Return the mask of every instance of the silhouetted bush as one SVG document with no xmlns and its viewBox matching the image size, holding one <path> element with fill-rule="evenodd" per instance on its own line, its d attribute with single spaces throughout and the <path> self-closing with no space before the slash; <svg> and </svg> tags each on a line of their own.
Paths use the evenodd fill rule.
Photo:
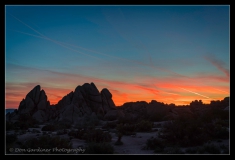
<svg viewBox="0 0 235 160">
<path fill-rule="evenodd" d="M 189 146 L 193 146 L 202 145 L 207 142 L 211 140 L 220 139 L 228 139 L 229 137 L 229 132 L 227 128 L 228 119 L 222 114 L 226 114 L 223 112 L 218 112 L 219 110 L 221 111 L 221 109 L 213 109 L 209 110 L 203 114 L 203 113 L 197 117 L 193 118 L 188 118 L 183 116 L 179 116 L 176 120 L 166 123 L 163 127 L 159 134 L 160 137 L 163 138 L 170 143 L 175 144 L 186 147 Z"/>
<path fill-rule="evenodd" d="M 192 120 L 177 119 L 177 120 L 170 122 L 164 124 L 162 129 L 159 133 L 159 137 L 163 138 L 170 143 L 179 145 L 187 147 L 188 146 L 192 146 L 201 145 L 205 143 L 206 141 L 210 140 L 210 138 L 208 134 L 207 135 L 203 125 L 200 121 L 194 120 L 190 119 Z"/>
<path fill-rule="evenodd" d="M 122 133 L 124 135 L 132 135 L 137 133 L 135 133 L 136 129 L 136 125 L 132 124 L 127 124 L 129 123 L 125 124 L 118 124 L 116 128 L 118 132 Z"/>
<path fill-rule="evenodd" d="M 222 150 L 221 154 L 229 154 L 229 148 L 228 147 L 224 145 L 220 145 L 220 149 Z"/>
<path fill-rule="evenodd" d="M 116 128 L 117 124 L 117 122 L 107 122 L 101 127 L 104 129 L 112 129 Z"/>
<path fill-rule="evenodd" d="M 153 124 L 152 122 L 144 120 L 140 121 L 139 123 L 137 123 L 136 127 L 136 131 L 143 132 L 147 132 L 152 130 Z"/>
<path fill-rule="evenodd" d="M 84 136 L 86 134 L 87 130 L 81 129 L 76 130 L 78 131 L 72 130 L 69 132 L 68 131 L 68 135 L 73 137 L 76 138 L 81 139 L 85 139 Z"/>
<path fill-rule="evenodd" d="M 123 137 L 122 133 L 118 132 L 117 137 L 118 135 L 118 138 L 116 142 L 113 144 L 118 145 L 123 145 L 123 142 L 121 141 L 122 135 Z"/>
<path fill-rule="evenodd" d="M 41 133 L 39 130 L 34 129 L 33 128 L 32 133 Z"/>
<path fill-rule="evenodd" d="M 58 135 L 62 135 L 67 134 L 67 130 L 63 129 L 65 130 L 59 130 L 55 133 Z"/>
<path fill-rule="evenodd" d="M 33 117 L 28 114 L 22 114 L 21 116 L 20 114 L 18 121 L 14 123 L 14 128 L 17 129 L 27 130 L 29 128 L 37 127 L 39 123 L 38 121 L 33 118 Z"/>
<path fill-rule="evenodd" d="M 131 116 L 126 116 L 124 117 L 119 117 L 118 120 L 117 124 L 133 124 L 137 122 L 135 121 L 139 119 L 136 119 Z"/>
<path fill-rule="evenodd" d="M 21 148 L 26 150 L 27 151 L 21 153 L 28 154 L 46 154 L 44 153 L 53 154 L 66 154 L 66 152 L 62 150 L 58 150 L 61 149 L 69 149 L 73 147 L 69 141 L 69 140 L 58 137 L 40 136 L 42 137 L 36 138 L 35 138 L 28 140 L 23 144 Z M 42 150 L 40 151 L 35 151 L 32 149 L 38 149 L 38 148 Z M 50 149 L 48 153 L 46 150 L 44 150 L 42 149 Z M 30 152 L 27 149 L 31 149 Z"/>
<path fill-rule="evenodd" d="M 154 122 L 158 122 L 163 120 L 166 114 L 158 113 L 154 112 L 154 113 L 149 114 L 147 118 L 151 121 Z"/>
<path fill-rule="evenodd" d="M 202 154 L 220 154 L 221 152 L 220 151 L 220 147 L 217 146 L 213 144 L 207 144 L 203 145 L 203 146 L 198 148 L 197 153 Z"/>
<path fill-rule="evenodd" d="M 41 130 L 44 131 L 55 131 L 56 130 L 56 126 L 54 125 L 48 124 L 50 125 L 47 125 L 43 126 Z"/>
<path fill-rule="evenodd" d="M 17 140 L 17 135 L 15 134 L 8 134 L 10 135 L 6 135 L 6 146 L 5 150 L 6 148 L 6 153 L 9 154 L 13 153 L 12 152 L 12 150 L 10 149 L 14 148 L 14 144 Z"/>
<path fill-rule="evenodd" d="M 213 134 L 212 135 L 214 139 L 228 139 L 229 137 L 229 130 L 228 132 L 227 128 L 223 127 L 217 127 L 213 130 L 215 130 Z"/>
<path fill-rule="evenodd" d="M 61 130 L 65 130 L 71 128 L 71 124 L 66 122 L 57 122 L 59 123 L 49 124 L 42 127 L 42 131 L 56 131 L 59 130 L 57 131 Z"/>
<path fill-rule="evenodd" d="M 6 137 L 6 143 L 9 144 L 15 142 L 17 139 L 17 135 L 15 134 L 7 134 Z"/>
<path fill-rule="evenodd" d="M 170 148 L 165 148 L 163 152 L 163 153 L 168 154 L 184 154 L 184 152 L 178 147 L 168 147 Z"/>
<path fill-rule="evenodd" d="M 56 126 L 56 130 L 70 129 L 71 127 L 71 123 L 67 122 L 57 122 L 53 124 Z"/>
<path fill-rule="evenodd" d="M 186 153 L 191 154 L 196 154 L 197 152 L 197 148 L 187 148 L 185 151 Z"/>
<path fill-rule="evenodd" d="M 161 140 L 157 138 L 153 138 L 153 137 L 149 139 L 147 139 L 145 150 L 146 149 L 156 150 L 156 152 L 162 152 L 164 150 L 165 146 L 164 142 Z"/>
<path fill-rule="evenodd" d="M 108 143 L 89 143 L 85 150 L 84 154 L 112 154 L 114 153 L 114 149 L 112 145 Z"/>
<path fill-rule="evenodd" d="M 90 130 L 84 134 L 83 138 L 84 136 L 84 139 L 88 142 L 93 142 L 97 143 L 104 142 L 110 142 L 112 138 L 110 134 L 107 132 L 103 132 L 102 130 L 98 129 L 92 129 L 94 130 Z"/>
<path fill-rule="evenodd" d="M 13 130 L 15 130 L 15 126 L 13 122 L 6 121 L 6 131 Z"/>
<path fill-rule="evenodd" d="M 87 116 L 83 116 L 85 117 L 79 121 L 80 122 L 76 124 L 74 128 L 79 129 L 86 129 L 84 128 L 89 129 L 94 129 L 95 127 L 95 126 L 99 125 L 100 121 L 98 117 L 99 116 L 91 115 L 92 116 L 85 115 Z"/>
</svg>

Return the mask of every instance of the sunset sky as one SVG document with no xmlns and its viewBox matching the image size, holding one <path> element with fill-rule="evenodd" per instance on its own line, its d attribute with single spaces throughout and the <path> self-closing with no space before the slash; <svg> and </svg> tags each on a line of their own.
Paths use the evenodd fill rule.
<svg viewBox="0 0 235 160">
<path fill-rule="evenodd" d="M 207 6 L 152 5 L 103 5 L 41 6 L 5 5 L 5 95 L 6 108 L 18 108 L 20 101 L 38 84 L 45 91 L 51 104 L 56 104 L 62 97 L 75 90 L 76 86 L 94 82 L 100 92 L 104 88 L 109 89 L 113 96 L 114 103 L 119 106 L 126 102 L 143 101 L 149 102 L 155 100 L 169 104 L 185 105 L 196 99 L 208 103 L 212 100 L 221 100 L 225 97 L 230 96 L 230 7 L 225 5 Z"/>
</svg>

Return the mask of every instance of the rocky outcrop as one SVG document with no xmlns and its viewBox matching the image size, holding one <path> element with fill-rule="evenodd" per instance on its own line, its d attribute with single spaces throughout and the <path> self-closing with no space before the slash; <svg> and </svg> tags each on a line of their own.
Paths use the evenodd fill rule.
<svg viewBox="0 0 235 160">
<path fill-rule="evenodd" d="M 153 121 L 157 121 L 161 119 L 163 117 L 167 115 L 171 107 L 162 103 L 153 100 L 149 103 L 145 102 L 146 101 L 128 102 L 123 104 L 119 109 L 123 112 L 125 116 L 123 117 L 128 117 L 129 119 L 136 120 L 143 118 L 147 118 L 153 120 Z"/>
<path fill-rule="evenodd" d="M 108 89 L 104 88 L 100 93 L 94 83 L 86 83 L 81 86 L 77 86 L 75 90 L 62 98 L 62 100 L 60 100 L 56 106 L 60 111 L 59 115 L 57 118 L 58 121 L 68 121 L 72 123 L 77 123 L 83 116 L 87 115 L 91 115 L 91 113 L 95 113 L 98 116 L 105 116 L 108 112 L 112 110 L 116 110 L 115 104 L 114 103 L 112 99 L 112 95 L 109 91 Z"/>
<path fill-rule="evenodd" d="M 107 120 L 112 121 L 117 119 L 120 118 L 124 117 L 126 115 L 122 112 L 124 111 L 118 110 L 111 110 L 109 111 L 105 114 L 104 119 Z"/>
<path fill-rule="evenodd" d="M 102 88 L 101 95 L 103 106 L 104 112 L 107 113 L 110 109 L 114 109 L 115 110 L 116 108 L 114 103 L 112 99 L 112 95 L 109 91 L 108 89 L 104 88 L 103 90 Z"/>
<path fill-rule="evenodd" d="M 48 112 L 50 104 L 48 100 L 47 102 L 47 96 L 44 90 L 41 90 L 41 89 L 40 85 L 36 85 L 26 96 L 25 99 L 24 99 L 21 101 L 19 106 L 17 112 L 14 113 L 9 115 L 8 118 L 9 119 L 13 121 L 16 121 L 19 116 L 22 115 L 29 115 L 35 119 L 39 122 L 44 122 L 48 120 L 49 116 L 48 117 Z"/>
<path fill-rule="evenodd" d="M 92 114 L 105 120 L 115 120 L 119 118 L 125 118 L 129 119 L 133 121 L 138 119 L 145 118 L 155 121 L 164 120 L 164 117 L 168 119 L 173 119 L 178 117 L 182 115 L 191 117 L 196 114 L 199 115 L 209 109 L 212 108 L 224 109 L 226 105 L 229 106 L 229 97 L 225 97 L 222 101 L 211 101 L 211 104 L 203 104 L 201 100 L 196 100 L 191 102 L 189 106 L 176 107 L 174 104 L 166 104 L 153 100 L 149 103 L 142 101 L 132 102 L 128 102 L 119 107 L 116 107 L 112 99 L 112 95 L 107 88 L 102 89 L 100 93 L 94 83 L 84 83 L 82 86 L 78 85 L 75 89 L 66 95 L 55 105 L 51 105 L 47 99 L 47 95 L 43 89 L 42 91 L 40 85 L 35 86 L 26 96 L 20 103 L 18 109 L 13 112 L 6 115 L 6 121 L 16 121 L 22 117 L 21 115 L 27 115 L 25 117 L 29 117 L 35 119 L 40 122 L 56 121 L 65 121 L 71 123 L 79 123 L 84 117 L 91 116 Z"/>
<path fill-rule="evenodd" d="M 41 89 L 40 85 L 35 86 L 26 96 L 26 98 L 21 101 L 17 112 L 7 115 L 7 120 L 16 120 L 19 115 L 25 114 L 29 115 L 33 118 L 40 122 L 45 122 L 49 120 L 60 121 L 66 121 L 72 123 L 76 123 L 81 120 L 82 117 L 91 115 L 92 113 L 98 116 L 106 117 L 114 119 L 118 117 L 118 115 L 116 111 L 116 107 L 112 99 L 112 94 L 105 87 L 100 93 L 94 83 L 85 83 L 81 86 L 77 86 L 76 89 L 65 96 L 55 105 L 50 105 L 49 101 L 47 101 L 47 97 L 45 91 Z"/>
</svg>

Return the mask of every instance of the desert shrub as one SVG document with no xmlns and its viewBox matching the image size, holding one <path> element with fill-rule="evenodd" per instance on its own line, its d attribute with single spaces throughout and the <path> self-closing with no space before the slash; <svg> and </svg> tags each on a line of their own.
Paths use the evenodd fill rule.
<svg viewBox="0 0 235 160">
<path fill-rule="evenodd" d="M 64 128 L 64 130 L 59 130 L 55 133 L 58 135 L 62 135 L 67 134 L 67 132 Z"/>
<path fill-rule="evenodd" d="M 112 129 L 116 128 L 117 124 L 117 122 L 107 122 L 101 127 L 104 129 Z"/>
<path fill-rule="evenodd" d="M 222 127 L 229 127 L 229 120 L 216 119 L 215 121 L 214 119 L 214 124 Z"/>
<path fill-rule="evenodd" d="M 136 131 L 145 132 L 151 131 L 153 126 L 153 123 L 149 121 L 144 120 L 140 121 L 139 123 L 137 123 L 136 127 Z"/>
<path fill-rule="evenodd" d="M 118 138 L 116 142 L 113 144 L 118 145 L 123 145 L 123 142 L 121 141 L 122 135 L 123 137 L 122 133 L 118 132 L 117 134 Z"/>
<path fill-rule="evenodd" d="M 48 132 L 44 131 L 41 133 L 44 135 L 48 135 Z"/>
<path fill-rule="evenodd" d="M 124 135 L 131 135 L 135 134 L 136 129 L 136 125 L 132 124 L 127 124 L 129 123 L 125 124 L 118 124 L 116 128 L 118 132 L 122 133 Z"/>
<path fill-rule="evenodd" d="M 214 131 L 213 138 L 216 139 L 228 139 L 229 137 L 229 130 L 228 132 L 227 128 L 223 127 L 217 127 L 219 128 L 215 128 L 215 133 Z"/>
<path fill-rule="evenodd" d="M 221 109 L 212 109 L 212 113 L 214 116 L 214 118 L 218 118 L 222 120 L 228 120 L 229 118 L 229 111 Z"/>
<path fill-rule="evenodd" d="M 153 122 L 157 122 L 162 121 L 165 116 L 165 114 L 164 114 L 153 112 L 153 113 L 148 115 L 148 119 Z"/>
<path fill-rule="evenodd" d="M 36 126 L 38 126 L 36 125 L 40 123 L 39 122 L 33 118 L 33 117 L 28 114 L 22 114 L 21 116 L 20 114 L 18 121 L 14 123 L 14 128 L 16 129 L 20 128 L 18 129 L 27 130 L 28 128 L 32 128 Z"/>
<path fill-rule="evenodd" d="M 186 151 L 186 153 L 193 154 L 220 154 L 221 152 L 220 153 L 220 148 L 212 144 L 208 144 L 204 145 L 200 147 L 192 148 L 188 148 L 184 151 Z M 226 149 L 228 148 L 223 148 L 225 149 L 222 151 L 227 152 L 227 151 Z"/>
<path fill-rule="evenodd" d="M 229 120 L 229 111 L 226 111 L 219 108 L 212 108 L 208 109 L 205 113 L 200 114 L 198 117 L 199 118 L 205 123 L 206 121 L 206 123 L 211 122 L 215 119 L 219 119 L 227 121 Z"/>
<path fill-rule="evenodd" d="M 87 147 L 86 146 L 84 154 L 112 154 L 114 153 L 114 149 L 112 145 L 108 143 L 89 143 Z"/>
<path fill-rule="evenodd" d="M 221 152 L 220 151 L 220 147 L 217 146 L 213 144 L 206 144 L 201 147 L 199 147 L 197 152 L 200 154 L 220 154 Z"/>
<path fill-rule="evenodd" d="M 51 124 L 43 126 L 41 130 L 44 131 L 55 131 L 56 130 L 56 126 Z"/>
<path fill-rule="evenodd" d="M 62 122 L 58 122 L 60 123 L 49 124 L 42 127 L 42 131 L 52 131 L 61 130 L 65 130 L 71 128 L 71 124 L 70 123 Z"/>
<path fill-rule="evenodd" d="M 163 153 L 170 154 L 184 154 L 184 152 L 178 147 L 168 147 L 170 148 L 165 148 Z"/>
<path fill-rule="evenodd" d="M 197 154 L 205 154 L 206 152 L 204 148 L 202 147 L 198 147 L 197 150 Z M 207 154 L 208 154 L 208 153 L 207 152 Z"/>
<path fill-rule="evenodd" d="M 14 123 L 7 121 L 6 122 L 6 129 L 7 131 L 12 130 L 16 129 L 15 128 L 15 127 Z"/>
<path fill-rule="evenodd" d="M 8 143 L 12 143 L 16 141 L 17 139 L 17 135 L 15 134 L 10 134 L 6 135 L 6 141 L 7 145 Z"/>
<path fill-rule="evenodd" d="M 229 148 L 228 147 L 224 145 L 220 145 L 220 149 L 223 151 L 220 153 L 225 154 L 229 154 Z"/>
<path fill-rule="evenodd" d="M 150 137 L 152 138 L 148 139 L 147 138 L 146 145 L 145 149 L 149 149 L 154 150 L 157 152 L 162 152 L 164 150 L 165 146 L 163 141 L 157 138 Z"/>
<path fill-rule="evenodd" d="M 192 146 L 203 145 L 204 143 L 214 139 L 225 139 L 229 138 L 229 133 L 227 129 L 228 128 L 222 127 L 216 123 L 212 123 L 213 121 L 208 122 L 210 121 L 204 122 L 201 118 L 191 119 L 187 119 L 180 117 L 174 121 L 166 123 L 163 127 L 161 131 L 159 132 L 159 136 L 164 139 L 173 144 L 177 144 L 185 147 Z"/>
<path fill-rule="evenodd" d="M 196 154 L 197 152 L 197 148 L 188 148 L 184 151 L 187 153 L 192 154 Z"/>
<path fill-rule="evenodd" d="M 33 128 L 32 133 L 41 133 L 41 132 L 35 129 L 34 130 Z"/>
<path fill-rule="evenodd" d="M 6 154 L 10 154 L 14 153 L 12 152 L 12 148 L 14 148 L 14 143 L 17 142 L 17 138 L 18 139 L 16 134 L 7 134 L 6 137 L 6 149 L 5 147 L 6 151 Z"/>
<path fill-rule="evenodd" d="M 228 139 L 229 137 L 229 132 L 226 127 L 222 127 L 221 125 L 214 124 L 212 123 L 208 123 L 204 125 L 205 134 L 206 134 L 212 138 L 210 139 Z"/>
<path fill-rule="evenodd" d="M 110 142 L 112 138 L 110 134 L 107 132 L 103 132 L 102 130 L 98 129 L 94 129 L 90 130 L 83 135 L 85 136 L 83 136 L 86 141 L 89 142 L 101 143 L 102 142 Z"/>
<path fill-rule="evenodd" d="M 21 153 L 30 154 L 34 154 L 51 153 L 56 154 L 67 153 L 63 151 L 59 151 L 56 149 L 64 149 L 62 148 L 68 149 L 73 147 L 69 141 L 69 140 L 58 137 L 40 136 L 42 137 L 36 138 L 35 138 L 28 140 L 23 144 L 21 148 L 26 150 L 27 151 Z M 41 152 L 35 151 L 32 150 L 35 149 L 39 149 L 37 148 L 46 149 L 52 149 L 48 152 L 43 150 Z M 32 149 L 29 153 L 27 150 L 28 148 Z"/>
<path fill-rule="evenodd" d="M 80 122 L 76 124 L 74 128 L 79 129 L 86 129 L 84 128 L 89 129 L 94 129 L 95 127 L 95 126 L 99 125 L 100 121 L 98 117 L 99 116 L 93 115 L 89 115 L 91 116 L 85 115 L 83 119 L 80 120 L 82 121 L 78 121 Z"/>
<path fill-rule="evenodd" d="M 70 129 L 71 127 L 71 123 L 67 122 L 57 122 L 55 123 L 54 123 L 56 130 Z"/>
<path fill-rule="evenodd" d="M 118 120 L 117 124 L 131 124 L 136 123 L 136 121 L 133 117 L 129 116 L 122 116 L 124 117 L 119 117 Z"/>
<path fill-rule="evenodd" d="M 80 139 L 84 139 L 84 135 L 85 135 L 87 131 L 83 129 L 78 129 L 77 131 L 73 130 L 72 129 L 69 133 L 68 131 L 68 135 L 73 137 L 76 138 Z"/>
</svg>

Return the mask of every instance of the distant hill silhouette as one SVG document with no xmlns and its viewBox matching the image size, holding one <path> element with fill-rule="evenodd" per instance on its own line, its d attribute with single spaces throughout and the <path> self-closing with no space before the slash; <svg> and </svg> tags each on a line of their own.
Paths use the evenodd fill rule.
<svg viewBox="0 0 235 160">
<path fill-rule="evenodd" d="M 5 109 L 5 114 L 6 114 L 14 112 L 15 109 Z"/>
</svg>

